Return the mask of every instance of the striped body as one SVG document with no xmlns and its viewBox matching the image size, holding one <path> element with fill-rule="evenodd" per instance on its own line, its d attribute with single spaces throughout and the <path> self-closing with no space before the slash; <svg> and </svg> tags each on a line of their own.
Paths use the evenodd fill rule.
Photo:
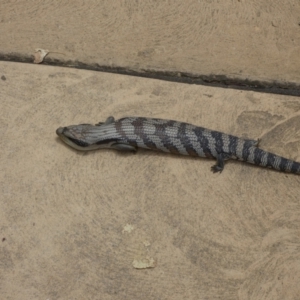
<svg viewBox="0 0 300 300">
<path fill-rule="evenodd" d="M 185 123 L 169 120 L 138 117 L 129 117 L 116 120 L 111 116 L 106 122 L 93 125 L 88 124 L 74 125 L 57 129 L 57 133 L 65 143 L 78 150 L 92 150 L 100 148 L 109 148 L 126 151 L 136 151 L 137 148 L 142 148 L 166 152 L 176 154 L 213 158 L 217 160 L 217 164 L 211 168 L 215 172 L 221 172 L 224 167 L 224 160 L 232 159 L 236 159 L 260 166 L 272 168 L 281 171 L 300 174 L 300 163 L 287 159 L 265 151 L 257 147 L 258 142 L 254 140 L 248 140 L 239 138 L 234 136 Z"/>
</svg>

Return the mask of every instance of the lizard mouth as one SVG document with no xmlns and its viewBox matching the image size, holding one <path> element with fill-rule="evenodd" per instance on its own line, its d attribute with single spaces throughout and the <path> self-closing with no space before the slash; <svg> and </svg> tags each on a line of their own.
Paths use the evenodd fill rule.
<svg viewBox="0 0 300 300">
<path fill-rule="evenodd" d="M 68 132 L 68 128 L 66 127 L 61 127 L 56 130 L 56 134 L 59 136 L 61 140 L 69 146 L 78 150 L 88 150 L 85 148 L 91 146 L 87 143 L 81 140 L 67 136 L 66 133 Z"/>
</svg>

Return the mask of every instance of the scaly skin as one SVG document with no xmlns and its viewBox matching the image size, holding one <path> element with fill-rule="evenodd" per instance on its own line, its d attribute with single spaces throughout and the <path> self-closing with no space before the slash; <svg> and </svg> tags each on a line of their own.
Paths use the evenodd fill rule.
<svg viewBox="0 0 300 300">
<path fill-rule="evenodd" d="M 86 151 L 104 148 L 116 149 L 122 151 L 135 151 L 139 148 L 149 149 L 176 154 L 212 158 L 216 159 L 217 163 L 212 168 L 212 172 L 221 172 L 224 168 L 224 161 L 230 159 L 235 159 L 247 162 L 256 165 L 275 169 L 279 171 L 300 174 L 300 163 L 295 161 L 290 160 L 265 151 L 257 147 L 259 141 L 243 139 L 234 136 L 185 123 L 171 120 L 137 117 L 129 117 L 116 120 L 111 116 L 103 123 L 99 123 L 95 125 L 88 124 L 74 125 L 58 128 L 56 132 L 61 139 L 70 146 L 78 150 Z"/>
</svg>

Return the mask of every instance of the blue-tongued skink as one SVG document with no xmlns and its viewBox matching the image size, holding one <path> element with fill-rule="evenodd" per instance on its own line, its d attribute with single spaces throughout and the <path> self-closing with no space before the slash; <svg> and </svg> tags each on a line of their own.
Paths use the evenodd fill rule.
<svg viewBox="0 0 300 300">
<path fill-rule="evenodd" d="M 300 163 L 268 152 L 258 148 L 258 140 L 244 139 L 231 135 L 182 122 L 177 121 L 152 118 L 136 117 L 127 117 L 116 120 L 111 116 L 104 122 L 100 122 L 95 125 L 87 124 L 73 125 L 65 127 L 61 127 L 56 130 L 57 135 L 67 144 L 75 149 L 84 151 L 105 148 L 134 152 L 139 148 L 149 149 L 176 154 L 187 155 L 197 157 L 204 157 L 216 159 L 217 163 L 212 168 L 212 172 L 221 172 L 224 167 L 224 161 L 230 159 L 235 159 L 247 162 L 259 166 L 272 168 L 280 171 L 300 174 Z"/>
</svg>

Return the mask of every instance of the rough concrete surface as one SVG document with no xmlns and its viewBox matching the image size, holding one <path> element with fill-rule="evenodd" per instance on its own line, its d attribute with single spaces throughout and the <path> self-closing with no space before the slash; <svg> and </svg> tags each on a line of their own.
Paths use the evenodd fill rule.
<svg viewBox="0 0 300 300">
<path fill-rule="evenodd" d="M 135 155 L 118 153 L 111 150 L 102 150 L 84 153 L 70 149 L 57 138 L 55 131 L 60 126 L 82 123 L 96 123 L 111 115 L 118 117 L 133 115 L 176 119 L 249 138 L 261 138 L 261 147 L 300 161 L 300 100 L 297 98 L 173 83 L 134 77 L 52 67 L 1 62 L 0 67 L 1 130 L 0 155 L 0 292 L 3 299 L 298 299 L 300 292 L 299 284 L 300 268 L 300 233 L 299 176 L 281 173 L 237 162 L 228 162 L 222 174 L 214 174 L 209 170 L 214 161 L 141 151 Z"/>
<path fill-rule="evenodd" d="M 210 0 L 200 1 L 192 0 L 156 1 L 152 0 L 142 1 L 105 0 L 99 1 L 41 1 L 37 0 L 23 1 L 1 1 L 0 5 L 0 54 L 18 53 L 25 55 L 33 54 L 35 48 L 50 49 L 49 58 L 84 62 L 88 64 L 112 67 L 122 67 L 138 71 L 150 70 L 206 75 L 215 74 L 235 78 L 299 83 L 300 55 L 300 4 L 298 0 L 248 0 Z"/>
<path fill-rule="evenodd" d="M 107 150 L 83 153 L 70 149 L 59 140 L 54 131 L 60 126 L 103 121 L 111 115 L 117 118 L 131 115 L 174 119 L 252 139 L 261 138 L 260 147 L 300 162 L 300 98 L 182 84 L 125 76 L 46 66 L 0 62 L 0 299 L 196 299 L 204 300 L 261 299 L 300 299 L 300 210 L 299 197 L 300 176 L 285 174 L 237 162 L 227 162 L 223 174 L 214 174 L 209 170 L 214 161 L 141 151 L 134 155 Z M 300 3 L 295 0 L 281 1 L 277 0 L 255 1 L 236 0 L 186 1 L 66 1 L 60 2 L 31 0 L 27 1 L 0 1 L 0 57 L 14 53 L 26 57 L 39 48 L 50 50 L 48 57 L 62 61 L 77 61 L 92 65 L 126 68 L 132 70 L 184 72 L 194 76 L 216 74 L 234 78 L 299 83 L 300 56 Z"/>
</svg>

